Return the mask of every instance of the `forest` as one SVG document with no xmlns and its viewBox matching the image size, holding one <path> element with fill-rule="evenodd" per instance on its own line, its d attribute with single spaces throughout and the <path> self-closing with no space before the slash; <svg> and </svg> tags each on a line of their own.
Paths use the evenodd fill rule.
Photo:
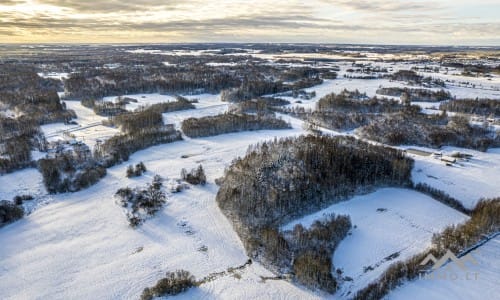
<svg viewBox="0 0 500 300">
<path fill-rule="evenodd" d="M 451 100 L 440 104 L 440 109 L 448 111 L 453 112 L 468 114 L 474 114 L 484 116 L 490 116 L 496 118 L 500 117 L 500 101 L 496 100 L 488 99 L 458 99 L 456 100 Z"/>
<path fill-rule="evenodd" d="M 392 145 L 410 144 L 438 148 L 444 146 L 454 146 L 479 150 L 484 151 L 491 147 L 496 147 L 500 146 L 500 136 L 490 129 L 482 126 L 471 125 L 466 117 L 460 116 L 449 117 L 444 114 L 440 115 L 410 114 L 405 112 L 388 115 L 358 129 L 360 136 L 376 141 Z"/>
<path fill-rule="evenodd" d="M 291 128 L 291 125 L 279 118 L 276 118 L 273 114 L 259 115 L 226 113 L 220 115 L 203 117 L 201 118 L 188 118 L 182 122 L 182 130 L 185 135 L 191 137 L 201 137 L 212 136 L 227 133 L 252 130 L 277 129 L 286 129 Z"/>
<path fill-rule="evenodd" d="M 438 102 L 450 99 L 452 98 L 451 94 L 443 89 L 436 91 L 425 89 L 390 87 L 392 88 L 381 88 L 377 89 L 376 93 L 378 94 L 390 96 L 399 97 L 403 96 L 407 98 L 408 101 L 417 102 Z"/>
<path fill-rule="evenodd" d="M 391 148 L 376 146 L 348 137 L 308 136 L 295 138 L 288 138 L 263 143 L 250 148 L 244 158 L 236 159 L 225 172 L 224 178 L 218 180 L 220 187 L 216 200 L 219 206 L 232 223 L 243 242 L 249 256 L 258 259 L 278 272 L 294 272 L 299 282 L 309 286 L 313 283 L 328 291 L 335 291 L 333 279 L 315 275 L 306 271 L 307 266 L 318 268 L 330 259 L 334 246 L 347 232 L 350 227 L 350 221 L 341 216 L 332 219 L 332 224 L 326 223 L 310 230 L 329 228 L 326 240 L 334 241 L 329 247 L 323 245 L 329 255 L 309 254 L 310 250 L 318 246 L 317 242 L 305 243 L 308 245 L 297 247 L 305 236 L 314 235 L 313 233 L 298 234 L 299 239 L 290 244 L 278 228 L 292 219 L 320 209 L 326 206 L 377 186 L 411 186 L 410 177 L 413 161 L 405 157 L 402 152 Z M 304 258 L 292 266 L 291 255 L 295 247 L 299 249 Z M 322 272 L 314 274 L 326 274 Z"/>
</svg>

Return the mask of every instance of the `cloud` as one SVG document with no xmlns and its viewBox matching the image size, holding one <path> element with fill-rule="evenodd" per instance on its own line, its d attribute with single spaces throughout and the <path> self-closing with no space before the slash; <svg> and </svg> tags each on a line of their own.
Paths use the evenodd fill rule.
<svg viewBox="0 0 500 300">
<path fill-rule="evenodd" d="M 174 0 L 110 0 L 104 1 L 82 0 L 38 0 L 38 3 L 56 6 L 71 9 L 77 12 L 84 13 L 98 13 L 121 12 L 128 11 L 130 12 L 142 10 L 149 10 L 157 8 L 166 9 L 175 9 L 181 5 L 181 3 L 199 3 L 199 1 L 193 0 L 176 1 Z"/>
<path fill-rule="evenodd" d="M 333 5 L 339 5 L 353 10 L 369 12 L 378 14 L 382 12 L 397 12 L 420 11 L 426 11 L 440 9 L 444 7 L 436 1 L 432 2 L 412 1 L 384 0 L 358 0 L 354 1 L 346 0 L 335 0 L 333 1 L 323 0 L 323 2 Z"/>
<path fill-rule="evenodd" d="M 4 0 L 0 6 L 0 41 L 9 39 L 14 35 L 31 42 L 38 40 L 65 41 L 79 39 L 83 42 L 89 42 L 89 37 L 98 38 L 111 42 L 128 42 L 132 39 L 143 41 L 163 39 L 167 41 L 200 41 L 229 40 L 274 41 L 363 42 L 394 43 L 400 41 L 418 43 L 455 41 L 460 38 L 465 42 L 473 39 L 494 41 L 500 45 L 499 22 L 453 14 L 449 7 L 451 0 L 436 1 L 420 0 L 399 1 L 365 0 L 354 1 L 340 0 L 311 0 L 307 2 L 296 0 L 276 0 L 272 2 L 263 0 L 246 1 L 156 0 L 110 0 L 106 1 L 58 0 L 30 0 L 31 5 L 19 0 Z"/>
</svg>

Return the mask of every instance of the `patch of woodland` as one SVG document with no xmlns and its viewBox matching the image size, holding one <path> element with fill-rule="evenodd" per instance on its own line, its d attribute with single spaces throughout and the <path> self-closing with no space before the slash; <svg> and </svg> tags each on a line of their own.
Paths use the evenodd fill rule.
<svg viewBox="0 0 500 300">
<path fill-rule="evenodd" d="M 383 118 L 379 118 L 374 120 L 369 124 L 358 129 L 358 133 L 363 137 L 379 142 L 392 145 L 400 145 L 405 144 L 423 146 L 437 148 L 444 146 L 453 146 L 473 149 L 484 151 L 491 147 L 500 147 L 500 136 L 487 127 L 474 125 L 470 124 L 468 118 L 461 116 L 454 116 L 450 117 L 445 113 L 438 115 L 429 115 L 407 110 L 400 113 L 388 114 Z"/>
<path fill-rule="evenodd" d="M 241 114 L 225 113 L 220 115 L 197 118 L 189 118 L 183 121 L 181 128 L 185 135 L 193 138 L 200 137 L 213 136 L 228 133 L 243 131 L 247 131 L 271 129 L 286 129 L 291 128 L 291 125 L 280 118 L 276 118 L 274 114 L 256 114 Z"/>
<path fill-rule="evenodd" d="M 57 86 L 52 79 L 41 78 L 36 72 L 34 68 L 22 65 L 13 65 L 1 64 L 0 68 L 2 71 L 0 74 L 0 102 L 4 109 L 9 109 L 32 120 L 39 125 L 57 122 L 65 122 L 75 117 L 74 111 L 66 110 L 57 93 Z"/>
<path fill-rule="evenodd" d="M 128 160 L 131 154 L 140 150 L 153 146 L 182 140 L 181 133 L 172 126 L 166 125 L 158 125 L 160 126 L 139 129 L 135 129 L 129 132 L 116 135 L 101 143 L 97 146 L 94 152 L 94 156 L 99 160 L 101 165 L 105 167 L 109 167 Z"/>
<path fill-rule="evenodd" d="M 425 77 L 421 75 L 418 75 L 415 71 L 411 70 L 400 70 L 388 76 L 392 80 L 408 82 L 411 85 L 421 85 L 427 87 L 445 87 L 445 82 L 441 79 L 429 77 Z"/>
<path fill-rule="evenodd" d="M 406 97 L 409 101 L 416 102 L 440 102 L 446 100 L 448 100 L 452 98 L 451 94 L 443 89 L 435 91 L 427 89 L 415 88 L 410 88 L 392 87 L 386 88 L 380 87 L 382 88 L 377 89 L 376 93 L 382 95 L 398 97 Z"/>
<path fill-rule="evenodd" d="M 16 118 L 0 116 L 0 174 L 6 173 L 33 165 L 31 158 L 31 151 L 35 149 L 41 151 L 45 151 L 47 147 L 47 142 L 37 122 L 30 118 L 27 118 L 23 116 Z"/>
<path fill-rule="evenodd" d="M 236 159 L 226 171 L 224 178 L 218 181 L 220 187 L 217 197 L 217 203 L 225 215 L 229 218 L 244 244 L 249 256 L 259 260 L 278 273 L 294 273 L 293 253 L 304 255 L 295 269 L 298 281 L 308 286 L 318 287 L 333 292 L 335 285 L 324 269 L 318 273 L 307 271 L 307 264 L 312 269 L 319 270 L 325 266 L 325 261 L 331 263 L 331 255 L 336 242 L 343 238 L 350 227 L 350 223 L 342 215 L 331 219 L 332 224 L 318 224 L 310 230 L 321 232 L 320 228 L 333 228 L 330 236 L 318 234 L 327 242 L 321 243 L 312 242 L 306 246 L 301 246 L 301 238 L 288 240 L 291 235 L 280 232 L 279 227 L 289 221 L 315 211 L 364 191 L 380 186 L 409 186 L 413 161 L 405 156 L 402 151 L 386 147 L 373 145 L 348 137 L 310 136 L 312 135 L 266 142 L 250 148 L 245 157 Z M 315 233 L 304 233 L 303 237 L 308 235 L 315 236 Z M 325 252 L 317 251 L 318 247 L 324 248 Z"/>
<path fill-rule="evenodd" d="M 264 97 L 254 99 L 231 104 L 230 109 L 229 107 L 229 112 L 235 114 L 247 113 L 264 114 L 272 113 L 278 107 L 290 104 L 290 102 L 286 100 L 280 98 L 270 97 Z"/>
<path fill-rule="evenodd" d="M 440 104 L 440 110 L 445 110 L 450 112 L 454 112 L 468 114 L 472 114 L 484 116 L 500 117 L 500 101 L 492 99 L 457 99 L 455 100 L 451 100 Z"/>
<path fill-rule="evenodd" d="M 93 185 L 106 175 L 106 169 L 97 162 L 88 149 L 88 152 L 66 152 L 56 153 L 54 157 L 41 159 L 38 162 L 38 168 L 42 175 L 44 184 L 49 193 L 54 193 L 75 192 L 89 187 Z"/>
<path fill-rule="evenodd" d="M 307 109 L 302 107 L 280 108 L 275 110 L 295 116 L 312 124 L 334 130 L 350 130 L 367 125 L 377 119 L 383 118 L 385 113 L 394 113 L 409 109 L 409 108 L 399 103 L 399 101 L 376 97 L 368 98 L 365 94 L 358 91 L 351 91 L 345 90 L 338 94 L 333 93 L 325 96 L 317 102 L 315 110 Z"/>
</svg>

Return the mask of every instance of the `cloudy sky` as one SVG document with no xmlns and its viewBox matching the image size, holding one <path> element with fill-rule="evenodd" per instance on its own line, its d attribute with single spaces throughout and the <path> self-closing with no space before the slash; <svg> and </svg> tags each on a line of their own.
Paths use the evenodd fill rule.
<svg viewBox="0 0 500 300">
<path fill-rule="evenodd" d="M 500 45 L 500 0 L 312 0 L 303 1 L 287 0 L 254 0 L 250 1 L 206 0 L 111 0 L 104 1 L 83 0 L 0 0 L 0 43 L 20 43 L 73 42 L 94 43 L 199 42 L 307 42 L 332 43 L 415 44 L 488 45 Z"/>
</svg>

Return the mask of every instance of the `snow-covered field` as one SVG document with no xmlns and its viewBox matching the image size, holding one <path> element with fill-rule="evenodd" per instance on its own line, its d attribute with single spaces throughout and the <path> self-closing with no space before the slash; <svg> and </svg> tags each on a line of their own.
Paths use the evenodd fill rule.
<svg viewBox="0 0 500 300">
<path fill-rule="evenodd" d="M 448 299 L 500 299 L 500 235 L 475 250 L 471 252 L 471 256 L 476 260 L 477 264 L 469 263 L 466 264 L 466 270 L 462 270 L 452 263 L 450 263 L 450 271 L 447 279 L 428 279 L 424 278 L 411 282 L 407 283 L 391 292 L 386 298 L 392 300 L 422 299 L 422 295 L 425 295 L 425 299 L 431 300 Z"/>
<path fill-rule="evenodd" d="M 293 129 L 233 133 L 213 137 L 193 139 L 185 137 L 183 141 L 148 148 L 133 154 L 128 162 L 110 168 L 106 177 L 94 186 L 79 192 L 54 195 L 47 195 L 41 174 L 32 168 L 0 176 L 0 199 L 10 200 L 17 195 L 29 194 L 35 196 L 34 202 L 24 204 L 30 213 L 21 220 L 0 229 L 0 299 L 138 299 L 143 289 L 154 284 L 167 271 L 186 269 L 198 278 L 244 264 L 248 258 L 241 242 L 229 222 L 219 210 L 215 201 L 218 188 L 213 181 L 223 175 L 225 169 L 236 157 L 245 155 L 248 146 L 265 140 L 304 134 L 303 122 L 290 116 L 277 114 L 292 125 Z M 432 235 L 449 225 L 464 222 L 469 217 L 425 195 L 408 189 L 384 188 L 355 197 L 294 221 L 283 228 L 288 229 L 299 223 L 308 226 L 327 213 L 350 215 L 354 228 L 339 245 L 333 257 L 333 265 L 354 281 L 342 283 L 338 293 L 332 296 L 298 286 L 284 280 L 262 280 L 274 275 L 256 262 L 233 274 L 224 276 L 177 296 L 181 299 L 301 299 L 348 298 L 382 274 L 390 264 L 421 252 L 430 245 Z M 472 208 L 481 197 L 500 197 L 500 148 L 485 152 L 446 147 L 441 150 L 446 156 L 455 151 L 472 154 L 472 159 L 449 166 L 436 158 L 410 154 L 416 161 L 411 177 L 415 183 L 426 183 L 455 197 L 468 208 Z M 168 195 L 168 203 L 157 215 L 135 230 L 129 227 L 122 208 L 116 204 L 115 193 L 119 188 L 142 186 L 151 181 L 156 173 L 167 179 L 179 179 L 181 168 L 194 168 L 203 164 L 208 180 L 207 186 L 192 186 L 183 192 Z M 440 284 L 421 280 L 404 285 L 389 295 L 389 299 L 455 299 L 474 299 L 479 294 L 495 299 L 498 292 L 500 238 L 495 238 L 473 253 L 481 263 L 476 267 L 481 276 L 481 283 L 467 282 L 461 285 L 451 282 Z M 97 140 L 103 140 L 119 133 L 118 129 L 101 125 L 106 118 L 98 116 L 78 101 L 66 101 L 67 108 L 76 111 L 78 125 L 53 124 L 41 126 L 49 141 L 75 138 L 93 147 Z M 288 98 L 292 105 L 314 109 L 317 101 L 327 94 L 357 89 L 371 98 L 379 87 L 410 87 L 401 82 L 384 79 L 368 80 L 343 78 L 345 71 L 353 63 L 340 61 L 339 78 L 304 90 L 317 93 L 311 100 Z M 230 104 L 221 101 L 219 94 L 183 95 L 190 100 L 198 99 L 194 109 L 163 114 L 164 123 L 179 126 L 185 118 L 215 115 L 228 111 Z M 433 73 L 421 74 L 444 79 L 470 81 L 489 89 L 447 86 L 451 94 L 460 98 L 500 98 L 500 92 L 493 89 L 500 83 L 497 77 L 491 80 Z M 126 105 L 128 110 L 157 103 L 175 101 L 172 95 L 148 94 L 122 95 L 139 101 Z M 129 178 L 125 176 L 127 166 L 143 161 L 148 170 L 142 177 Z M 206 51 L 176 51 L 136 50 L 137 53 L 147 53 L 184 55 L 211 54 Z M 255 53 L 256 57 L 267 59 L 294 58 L 301 55 L 295 53 L 280 55 Z M 301 58 L 324 58 L 351 59 L 343 55 L 310 54 Z M 439 113 L 434 107 L 439 103 L 419 103 L 426 113 Z M 397 57 L 391 54 L 374 56 L 367 51 L 364 61 Z M 384 65 L 394 70 L 408 69 L 412 66 L 399 62 Z M 64 73 L 40 74 L 52 78 L 61 78 L 69 75 Z M 106 97 L 104 101 L 115 101 L 117 97 Z M 437 150 L 418 147 L 412 147 L 432 152 Z M 324 133 L 335 134 L 339 133 L 322 129 Z M 373 61 L 373 66 L 385 64 Z"/>
<path fill-rule="evenodd" d="M 465 222 L 468 217 L 449 207 L 444 205 L 425 195 L 411 190 L 392 188 L 384 188 L 366 195 L 356 196 L 351 199 L 331 206 L 314 214 L 303 217 L 286 225 L 283 229 L 292 229 L 295 225 L 300 223 L 307 228 L 315 221 L 331 213 L 350 216 L 353 227 L 351 234 L 341 241 L 334 254 L 333 261 L 334 267 L 343 269 L 343 276 L 348 276 L 352 278 L 353 282 L 345 282 L 337 293 L 336 297 L 347 298 L 379 277 L 388 266 L 398 260 L 404 260 L 423 251 L 430 246 L 432 235 L 441 231 L 448 225 Z"/>
<path fill-rule="evenodd" d="M 469 161 L 459 160 L 451 166 L 447 166 L 444 162 L 431 156 L 422 156 L 409 154 L 415 159 L 415 164 L 412 174 L 412 180 L 416 183 L 425 183 L 433 187 L 443 191 L 460 201 L 467 208 L 473 208 L 480 198 L 492 198 L 500 196 L 500 149 L 491 149 L 486 152 L 482 152 L 466 149 L 451 147 L 444 147 L 441 152 L 445 155 L 449 155 L 455 151 L 474 155 Z M 412 147 L 433 152 L 437 151 L 420 147 Z"/>
<path fill-rule="evenodd" d="M 160 103 L 176 101 L 175 97 L 170 95 L 164 95 L 157 93 L 150 93 L 148 94 L 130 94 L 120 96 L 123 98 L 129 98 L 137 100 L 137 102 L 132 102 L 126 105 L 125 108 L 130 111 L 133 111 L 138 108 L 142 106 L 146 106 Z M 104 97 L 102 101 L 109 102 L 116 102 L 118 97 L 114 96 L 110 96 L 108 97 Z"/>
<path fill-rule="evenodd" d="M 105 140 L 115 135 L 120 132 L 118 129 L 102 125 L 102 122 L 108 119 L 97 115 L 92 110 L 81 105 L 80 101 L 65 101 L 67 108 L 75 111 L 77 118 L 73 120 L 79 124 L 77 125 L 67 125 L 63 123 L 48 124 L 41 127 L 46 137 L 49 142 L 53 141 L 62 140 L 74 137 L 77 140 L 82 141 L 93 148 L 98 140 Z"/>
<path fill-rule="evenodd" d="M 86 299 L 90 298 L 109 299 L 137 299 L 144 288 L 152 285 L 167 271 L 181 268 L 189 270 L 197 277 L 243 264 L 247 259 L 242 245 L 230 224 L 218 209 L 215 200 L 217 188 L 213 183 L 214 179 L 222 175 L 224 169 L 234 157 L 245 154 L 248 145 L 275 137 L 299 134 L 301 129 L 246 132 L 208 138 L 188 140 L 149 148 L 134 154 L 129 162 L 109 169 L 106 177 L 97 184 L 81 192 L 55 195 L 51 204 L 41 207 L 26 218 L 0 229 L 0 287 L 3 299 Z M 199 163 L 203 164 L 210 182 L 206 187 L 194 187 L 178 194 L 170 195 L 167 206 L 156 216 L 136 230 L 130 228 L 120 206 L 115 203 L 114 194 L 120 187 L 141 185 L 151 181 L 154 174 L 159 174 L 165 178 L 178 178 L 181 168 L 195 168 Z M 253 284 L 262 276 L 271 276 L 268 271 L 255 264 L 245 272 L 241 280 L 256 289 L 251 291 L 257 299 L 271 295 L 287 295 L 291 298 L 302 299 L 317 295 L 286 282 L 270 280 L 257 286 Z M 233 298 L 233 291 L 241 291 L 239 285 L 227 286 L 223 282 L 240 282 L 229 278 L 225 278 L 192 291 L 194 297 L 198 295 Z M 149 170 L 142 178 L 130 179 L 124 177 L 127 163 L 134 164 L 143 161 Z M 207 252 L 197 251 L 203 245 L 208 247 Z M 180 155 L 189 155 L 183 160 Z"/>
</svg>

